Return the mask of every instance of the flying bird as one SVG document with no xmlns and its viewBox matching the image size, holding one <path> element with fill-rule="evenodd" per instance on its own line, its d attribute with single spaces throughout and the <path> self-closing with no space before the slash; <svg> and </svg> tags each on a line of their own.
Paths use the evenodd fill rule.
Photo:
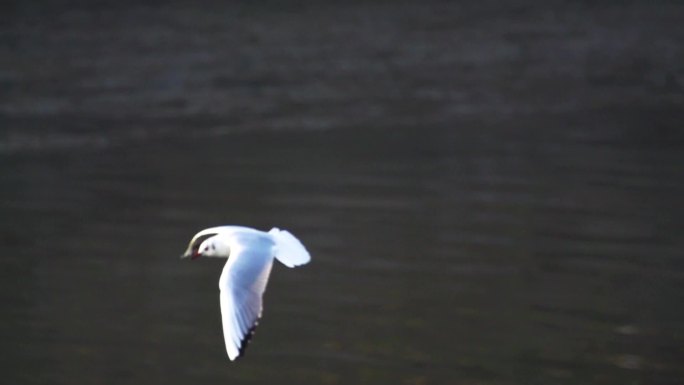
<svg viewBox="0 0 684 385">
<path fill-rule="evenodd" d="M 233 361 L 243 354 L 248 343 L 254 332 L 262 313 L 262 297 L 268 281 L 274 258 L 286 266 L 291 268 L 308 263 L 311 258 L 309 253 L 299 240 L 287 231 L 274 228 L 267 232 L 240 226 L 222 226 L 205 229 L 199 232 L 193 237 L 181 258 L 215 257 L 228 259 L 219 280 L 221 314 L 226 349 L 229 359 Z"/>
</svg>

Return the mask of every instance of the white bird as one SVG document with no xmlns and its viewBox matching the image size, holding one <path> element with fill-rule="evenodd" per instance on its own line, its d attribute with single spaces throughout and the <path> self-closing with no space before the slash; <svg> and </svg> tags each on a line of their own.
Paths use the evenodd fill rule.
<svg viewBox="0 0 684 385">
<path fill-rule="evenodd" d="M 267 232 L 240 226 L 223 226 L 205 229 L 199 232 L 192 238 L 187 249 L 181 258 L 218 257 L 228 259 L 219 280 L 220 300 L 224 337 L 228 357 L 232 361 L 242 355 L 257 325 L 262 313 L 262 297 L 266 287 L 274 258 L 291 268 L 308 263 L 311 257 L 300 241 L 287 231 L 274 228 Z"/>
</svg>

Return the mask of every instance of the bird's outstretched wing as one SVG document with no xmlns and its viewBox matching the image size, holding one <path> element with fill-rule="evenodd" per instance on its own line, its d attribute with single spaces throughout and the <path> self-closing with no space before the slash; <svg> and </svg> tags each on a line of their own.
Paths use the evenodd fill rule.
<svg viewBox="0 0 684 385">
<path fill-rule="evenodd" d="M 250 244 L 250 247 L 233 247 L 219 282 L 222 319 L 226 349 L 230 360 L 234 360 L 243 354 L 248 343 L 255 330 L 262 313 L 262 296 L 266 288 L 273 262 L 272 242 Z"/>
</svg>

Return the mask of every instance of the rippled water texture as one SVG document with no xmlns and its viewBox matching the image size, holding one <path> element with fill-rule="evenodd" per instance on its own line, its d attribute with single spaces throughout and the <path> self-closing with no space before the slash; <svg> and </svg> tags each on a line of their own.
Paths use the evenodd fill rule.
<svg viewBox="0 0 684 385">
<path fill-rule="evenodd" d="M 98 6 L 17 4 L 2 15 L 0 77 L 0 353 L 3 382 L 10 384 L 164 384 L 223 383 L 277 384 L 679 384 L 684 375 L 684 264 L 682 232 L 684 225 L 683 42 L 680 5 L 621 4 L 598 6 L 552 3 L 540 8 L 484 2 L 469 6 L 437 2 L 329 5 L 183 5 L 145 7 L 123 2 Z M 181 261 L 178 257 L 195 231 L 218 224 L 240 224 L 265 229 L 275 225 L 293 231 L 310 249 L 314 261 L 300 270 L 275 266 L 265 298 L 264 317 L 243 361 L 228 363 L 222 340 L 217 284 L 223 262 L 214 260 Z"/>
</svg>

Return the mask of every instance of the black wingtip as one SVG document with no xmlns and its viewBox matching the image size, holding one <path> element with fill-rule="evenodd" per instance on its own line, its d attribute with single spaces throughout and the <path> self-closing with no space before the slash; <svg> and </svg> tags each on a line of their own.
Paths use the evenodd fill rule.
<svg viewBox="0 0 684 385">
<path fill-rule="evenodd" d="M 255 322 L 253 326 L 249 329 L 241 343 L 241 345 L 238 350 L 239 353 L 235 360 L 237 361 L 238 360 L 244 356 L 245 354 L 246 349 L 253 336 L 258 325 L 259 324 L 260 318 L 258 318 Z"/>
</svg>

